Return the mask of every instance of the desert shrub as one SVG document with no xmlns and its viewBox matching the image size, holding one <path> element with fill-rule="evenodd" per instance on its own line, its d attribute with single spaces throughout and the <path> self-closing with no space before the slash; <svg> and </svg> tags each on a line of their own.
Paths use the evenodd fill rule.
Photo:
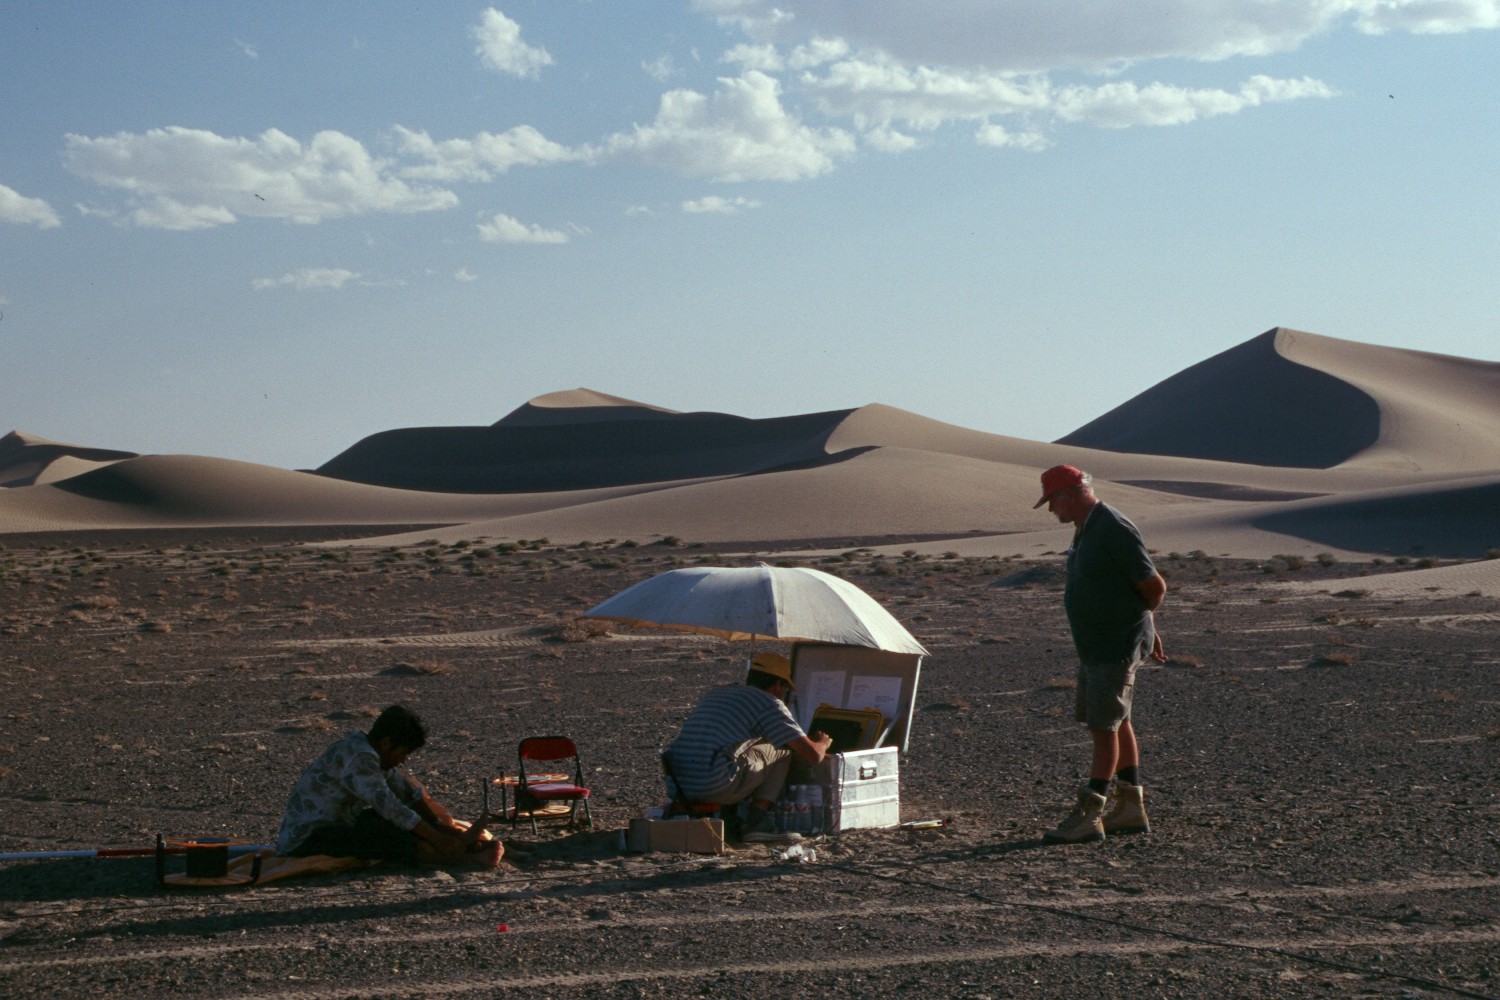
<svg viewBox="0 0 1500 1000">
<path fill-rule="evenodd" d="M 1325 568 L 1333 567 L 1337 562 L 1336 558 L 1331 553 L 1325 552 L 1316 554 L 1315 558 L 1318 564 Z"/>
<path fill-rule="evenodd" d="M 399 662 L 393 665 L 382 673 L 389 675 L 427 676 L 447 675 L 454 673 L 454 668 L 431 657 L 426 657 L 416 660 Z"/>
<path fill-rule="evenodd" d="M 97 594 L 84 596 L 72 604 L 71 608 L 83 610 L 103 610 L 117 608 L 120 603 L 119 598 L 105 594 Z"/>
</svg>

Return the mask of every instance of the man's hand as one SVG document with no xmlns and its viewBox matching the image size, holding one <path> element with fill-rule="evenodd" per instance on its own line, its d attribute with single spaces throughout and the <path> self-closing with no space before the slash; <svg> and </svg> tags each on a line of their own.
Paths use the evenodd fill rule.
<svg viewBox="0 0 1500 1000">
<path fill-rule="evenodd" d="M 473 851 L 481 842 L 488 825 L 497 818 L 494 814 L 487 812 L 481 812 L 479 816 L 469 827 L 464 837 L 465 848 Z"/>
<path fill-rule="evenodd" d="M 1150 652 L 1151 659 L 1159 663 L 1165 663 L 1168 658 L 1164 651 L 1161 634 L 1156 632 L 1154 638 L 1152 651 Z"/>
<path fill-rule="evenodd" d="M 832 742 L 831 737 L 821 731 L 815 731 L 811 737 L 801 735 L 785 745 L 807 764 L 814 765 L 820 763 L 828 751 Z"/>
</svg>

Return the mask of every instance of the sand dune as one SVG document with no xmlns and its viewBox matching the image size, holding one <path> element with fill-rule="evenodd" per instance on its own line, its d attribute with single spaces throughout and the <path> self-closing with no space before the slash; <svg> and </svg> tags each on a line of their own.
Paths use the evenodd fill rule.
<svg viewBox="0 0 1500 1000">
<path fill-rule="evenodd" d="M 581 413 L 564 408 L 524 408 L 491 427 L 414 428 L 385 431 L 366 438 L 317 469 L 320 474 L 350 481 L 418 490 L 505 493 L 586 489 L 745 473 L 826 458 L 824 443 L 846 411 L 754 420 L 720 413 L 681 414 L 643 408 L 637 404 L 609 407 L 592 405 L 598 394 L 589 394 Z"/>
<path fill-rule="evenodd" d="M 472 537 L 546 537 L 555 541 L 627 539 L 646 543 L 667 536 L 709 542 L 867 537 L 907 538 L 934 534 L 967 536 L 1031 530 L 1047 516 L 1030 508 L 1035 501 L 1037 469 L 902 448 L 879 448 L 850 453 L 846 459 L 800 468 L 725 479 L 600 500 L 564 510 L 543 511 L 462 525 L 422 535 L 449 542 Z M 1112 490 L 1125 501 L 1158 509 L 1187 507 L 1201 501 L 1119 485 Z M 406 544 L 415 539 L 379 538 L 381 544 Z"/>
<path fill-rule="evenodd" d="M 20 532 L 174 526 L 452 523 L 562 506 L 564 499 L 542 496 L 420 493 L 344 482 L 311 474 L 222 459 L 193 456 L 146 456 L 113 463 L 60 483 L 0 491 L 0 527 L 6 532 Z M 611 490 L 570 496 L 575 501 L 612 495 Z"/>
<path fill-rule="evenodd" d="M 578 388 L 541 395 L 532 399 L 496 422 L 495 426 L 524 427 L 626 420 L 643 420 L 680 416 L 679 412 L 610 395 L 585 388 Z"/>
<path fill-rule="evenodd" d="M 535 397 L 489 427 L 409 428 L 375 433 L 326 463 L 319 475 L 196 456 L 136 456 L 13 434 L 0 441 L 0 470 L 16 487 L 0 491 L 0 532 L 185 524 L 445 524 L 438 537 L 549 538 L 559 541 L 622 539 L 797 543 L 820 539 L 890 539 L 893 546 L 975 554 L 1038 554 L 1066 547 L 1068 535 L 1033 504 L 1040 469 L 1065 461 L 1094 473 L 1100 495 L 1132 515 L 1156 549 L 1259 556 L 1282 554 L 1477 556 L 1500 544 L 1500 365 L 1362 344 L 1277 328 L 1176 375 L 1056 443 L 1035 442 L 958 427 L 885 405 L 759 420 L 718 413 L 682 413 L 582 388 Z M 423 528 L 419 537 L 371 539 L 378 544 L 424 540 L 440 529 Z"/>
<path fill-rule="evenodd" d="M 110 462 L 136 457 L 136 453 L 55 442 L 18 431 L 12 431 L 0 439 L 0 487 L 28 486 L 61 480 L 99 467 Z"/>
<path fill-rule="evenodd" d="M 1323 469 L 1355 465 L 1414 473 L 1478 472 L 1500 468 L 1500 365 L 1413 351 L 1354 343 L 1277 327 L 1256 338 L 1182 371 L 1061 439 L 1061 443 L 1119 452 L 1177 456 L 1259 465 Z"/>
</svg>

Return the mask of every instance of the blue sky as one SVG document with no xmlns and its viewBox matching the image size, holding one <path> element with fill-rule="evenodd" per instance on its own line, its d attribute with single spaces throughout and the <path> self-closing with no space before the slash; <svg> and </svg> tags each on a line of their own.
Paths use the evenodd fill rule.
<svg viewBox="0 0 1500 1000">
<path fill-rule="evenodd" d="M 660 406 L 762 417 L 884 403 L 973 429 L 1051 441 L 1184 368 L 1279 324 L 1357 341 L 1493 360 L 1500 307 L 1500 0 L 775 0 L 508 0 L 496 6 L 446 2 L 57 2 L 0 9 L 0 387 L 0 425 L 63 441 L 147 452 L 205 454 L 288 467 L 314 467 L 367 434 L 393 427 L 491 423 L 535 395 L 582 386 Z"/>
</svg>

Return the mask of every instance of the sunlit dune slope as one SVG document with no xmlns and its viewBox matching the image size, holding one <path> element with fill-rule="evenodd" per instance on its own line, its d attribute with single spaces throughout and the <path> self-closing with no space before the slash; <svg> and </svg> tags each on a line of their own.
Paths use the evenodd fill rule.
<svg viewBox="0 0 1500 1000">
<path fill-rule="evenodd" d="M 1283 328 L 1276 328 L 1175 375 L 1061 439 L 1059 443 L 1133 454 L 1168 455 L 1259 465 L 1325 469 L 1346 466 L 1418 473 L 1458 473 L 1500 468 L 1500 365 L 1415 351 L 1356 343 Z"/>
<path fill-rule="evenodd" d="M 61 530 L 72 527 L 138 527 L 265 524 L 273 525 L 447 523 L 519 513 L 569 502 L 550 497 L 420 493 L 345 482 L 311 474 L 222 459 L 194 456 L 153 455 L 123 460 L 55 484 L 0 491 L 0 531 Z M 573 502 L 612 495 L 610 491 L 570 495 Z"/>
<path fill-rule="evenodd" d="M 0 439 L 0 487 L 16 487 L 51 482 L 77 475 L 113 461 L 136 457 L 134 452 L 75 445 L 52 441 L 18 431 L 12 431 Z"/>
</svg>

